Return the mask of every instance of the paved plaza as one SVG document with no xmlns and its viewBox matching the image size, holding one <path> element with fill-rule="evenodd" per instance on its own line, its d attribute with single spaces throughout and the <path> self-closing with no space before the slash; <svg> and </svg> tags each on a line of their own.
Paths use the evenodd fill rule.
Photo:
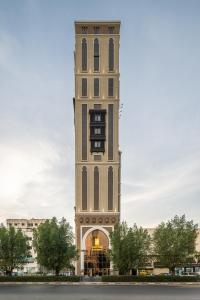
<svg viewBox="0 0 200 300">
<path fill-rule="evenodd" d="M 183 286 L 176 287 L 168 286 L 147 286 L 149 285 L 138 286 L 83 286 L 41 285 L 0 285 L 0 300 L 65 300 L 113 300 L 127 300 L 131 299 L 136 300 L 180 300 L 200 300 L 200 287 L 190 286 L 185 287 Z"/>
</svg>

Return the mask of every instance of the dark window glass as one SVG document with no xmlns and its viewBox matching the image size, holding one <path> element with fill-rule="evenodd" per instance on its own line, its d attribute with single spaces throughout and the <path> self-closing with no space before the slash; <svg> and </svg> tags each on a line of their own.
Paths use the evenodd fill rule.
<svg viewBox="0 0 200 300">
<path fill-rule="evenodd" d="M 94 119 L 94 121 L 99 122 L 101 122 L 101 114 L 95 114 Z"/>
<path fill-rule="evenodd" d="M 98 39 L 95 39 L 94 42 L 94 71 L 99 71 L 99 43 Z"/>
<path fill-rule="evenodd" d="M 113 71 L 114 69 L 114 43 L 112 38 L 110 39 L 109 40 L 109 71 Z"/>
<path fill-rule="evenodd" d="M 96 127 L 95 129 L 94 127 L 94 134 L 98 135 L 101 134 L 101 128 L 100 127 Z"/>
<path fill-rule="evenodd" d="M 114 124 L 112 123 L 114 123 L 113 116 L 113 104 L 109 104 L 108 107 L 108 160 L 113 160 L 113 141 L 114 143 L 113 134 L 113 128 Z"/>
<path fill-rule="evenodd" d="M 84 166 L 82 170 L 82 210 L 87 210 L 87 168 Z"/>
<path fill-rule="evenodd" d="M 100 28 L 97 26 L 95 26 L 94 29 L 94 34 L 99 34 Z"/>
<path fill-rule="evenodd" d="M 114 33 L 114 29 L 116 29 L 112 26 L 107 28 L 109 29 L 108 30 L 109 34 L 113 34 Z"/>
<path fill-rule="evenodd" d="M 82 71 L 87 71 L 87 43 L 86 39 L 83 39 L 82 42 Z"/>
<path fill-rule="evenodd" d="M 114 168 L 110 167 L 108 169 L 108 210 L 113 210 L 113 169 Z"/>
<path fill-rule="evenodd" d="M 108 81 L 108 96 L 111 97 L 114 95 L 114 79 L 113 78 L 109 78 Z"/>
<path fill-rule="evenodd" d="M 95 141 L 94 144 L 95 149 L 96 148 L 100 148 L 101 146 L 101 141 Z"/>
<path fill-rule="evenodd" d="M 94 210 L 99 210 L 99 172 L 98 167 L 95 167 L 94 170 Z"/>
<path fill-rule="evenodd" d="M 94 96 L 99 96 L 99 78 L 94 78 Z"/>
<path fill-rule="evenodd" d="M 88 28 L 87 26 L 83 26 L 82 29 L 82 34 L 87 34 Z"/>
<path fill-rule="evenodd" d="M 87 96 L 87 78 L 82 78 L 82 95 L 83 97 Z"/>
<path fill-rule="evenodd" d="M 82 104 L 82 160 L 87 160 L 87 134 L 88 136 L 87 129 L 87 104 Z"/>
</svg>

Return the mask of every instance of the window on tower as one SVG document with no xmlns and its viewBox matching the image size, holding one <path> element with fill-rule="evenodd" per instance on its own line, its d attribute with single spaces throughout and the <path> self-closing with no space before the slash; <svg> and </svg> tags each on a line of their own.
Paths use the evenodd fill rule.
<svg viewBox="0 0 200 300">
<path fill-rule="evenodd" d="M 100 127 L 96 127 L 95 129 L 94 127 L 94 134 L 98 135 L 101 134 L 101 128 Z"/>
<path fill-rule="evenodd" d="M 113 34 L 114 32 L 115 27 L 113 26 L 109 26 L 108 29 L 109 34 Z"/>
<path fill-rule="evenodd" d="M 87 71 L 87 40 L 84 38 L 82 41 L 82 71 Z"/>
<path fill-rule="evenodd" d="M 86 97 L 87 95 L 87 78 L 82 78 L 82 97 Z"/>
<path fill-rule="evenodd" d="M 113 97 L 114 95 L 114 79 L 113 78 L 109 78 L 108 81 L 108 95 L 109 97 Z"/>
<path fill-rule="evenodd" d="M 105 118 L 106 110 L 100 109 L 92 109 L 88 112 L 90 112 L 90 134 L 91 148 L 91 152 L 105 152 Z"/>
<path fill-rule="evenodd" d="M 94 96 L 97 97 L 99 96 L 99 78 L 94 78 Z"/>
<path fill-rule="evenodd" d="M 101 114 L 97 113 L 94 115 L 94 121 L 97 122 L 101 122 Z"/>
<path fill-rule="evenodd" d="M 88 27 L 86 26 L 82 26 L 82 34 L 87 34 L 88 31 Z"/>
<path fill-rule="evenodd" d="M 95 26 L 94 29 L 94 34 L 99 34 L 100 30 L 100 27 L 99 26 Z"/>
<path fill-rule="evenodd" d="M 114 43 L 112 38 L 110 38 L 109 41 L 109 71 L 114 71 Z"/>
<path fill-rule="evenodd" d="M 99 42 L 97 38 L 94 40 L 94 71 L 99 71 Z"/>
<path fill-rule="evenodd" d="M 94 144 L 95 149 L 96 148 L 100 148 L 101 146 L 101 142 L 99 141 L 95 141 Z"/>
</svg>

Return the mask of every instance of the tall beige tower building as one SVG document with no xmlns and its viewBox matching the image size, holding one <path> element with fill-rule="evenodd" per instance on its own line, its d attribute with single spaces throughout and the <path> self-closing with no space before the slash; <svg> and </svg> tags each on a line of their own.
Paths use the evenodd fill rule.
<svg viewBox="0 0 200 300">
<path fill-rule="evenodd" d="M 75 24 L 75 92 L 74 105 L 75 127 L 75 210 L 76 242 L 80 257 L 77 263 L 77 274 L 100 275 L 105 274 L 109 274 L 112 268 L 107 253 L 110 244 L 109 235 L 120 218 L 120 162 L 119 139 L 119 46 L 120 21 L 93 21 L 85 22 L 77 21 Z"/>
</svg>

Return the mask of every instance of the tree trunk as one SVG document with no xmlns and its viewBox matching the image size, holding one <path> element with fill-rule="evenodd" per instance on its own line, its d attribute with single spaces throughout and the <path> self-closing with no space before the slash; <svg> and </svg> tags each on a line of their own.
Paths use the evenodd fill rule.
<svg viewBox="0 0 200 300">
<path fill-rule="evenodd" d="M 172 266 L 170 270 L 171 270 L 172 275 L 175 276 L 175 266 Z"/>
<path fill-rule="evenodd" d="M 12 269 L 10 270 L 6 270 L 6 276 L 12 276 Z"/>
<path fill-rule="evenodd" d="M 55 270 L 55 275 L 58 276 L 59 276 L 59 274 L 60 270 L 58 269 Z"/>
</svg>

